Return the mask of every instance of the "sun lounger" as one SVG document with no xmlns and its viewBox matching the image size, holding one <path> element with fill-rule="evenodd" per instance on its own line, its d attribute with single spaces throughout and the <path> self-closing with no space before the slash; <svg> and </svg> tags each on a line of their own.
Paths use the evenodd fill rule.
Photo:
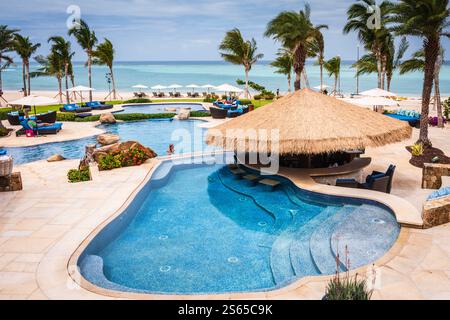
<svg viewBox="0 0 450 320">
<path fill-rule="evenodd" d="M 153 97 L 158 97 L 158 93 L 156 92 L 151 93 L 153 94 Z"/>
<path fill-rule="evenodd" d="M 210 112 L 213 119 L 223 119 L 227 118 L 228 112 L 227 110 L 221 108 L 211 107 L 210 108 Z"/>
<path fill-rule="evenodd" d="M 3 156 L 7 154 L 7 151 L 3 149 L 0 149 L 0 156 Z"/>
<path fill-rule="evenodd" d="M 70 112 L 79 113 L 90 112 L 92 109 L 89 107 L 80 107 L 79 105 L 75 104 L 65 104 L 64 106 L 60 108 L 60 111 L 63 112 Z"/>
<path fill-rule="evenodd" d="M 55 111 L 51 111 L 46 113 L 37 115 L 36 118 L 38 122 L 45 123 L 55 123 L 57 119 L 57 112 Z"/>
<path fill-rule="evenodd" d="M 54 123 L 49 126 L 31 127 L 28 123 L 29 119 L 25 119 L 21 121 L 22 129 L 16 132 L 16 136 L 24 135 L 26 132 L 26 130 L 31 130 L 38 133 L 39 134 L 57 134 L 62 128 L 63 123 Z"/>
<path fill-rule="evenodd" d="M 276 187 L 280 185 L 280 182 L 276 180 L 270 179 L 263 179 L 259 181 L 259 183 L 269 188 L 270 191 L 273 191 Z"/>
<path fill-rule="evenodd" d="M 393 177 L 396 167 L 392 164 L 385 173 L 378 172 L 374 170 L 371 175 L 367 176 L 365 183 L 359 183 L 354 179 L 336 179 L 336 186 L 342 187 L 353 188 L 357 188 L 370 190 L 382 192 L 386 193 L 390 193 L 392 188 Z"/>
<path fill-rule="evenodd" d="M 113 105 L 111 105 L 103 104 L 98 101 L 91 101 L 93 102 L 88 102 L 87 101 L 86 106 L 92 109 L 93 110 L 103 110 L 112 109 L 113 107 Z"/>
<path fill-rule="evenodd" d="M 10 125 L 16 126 L 20 125 L 21 120 L 23 120 L 24 114 L 25 113 L 17 111 L 13 111 L 8 113 L 7 114 L 7 119 Z"/>
</svg>

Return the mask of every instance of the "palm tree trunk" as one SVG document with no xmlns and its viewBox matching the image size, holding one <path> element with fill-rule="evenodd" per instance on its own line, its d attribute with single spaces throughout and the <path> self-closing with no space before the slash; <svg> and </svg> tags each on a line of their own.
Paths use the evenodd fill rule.
<svg viewBox="0 0 450 320">
<path fill-rule="evenodd" d="M 319 63 L 320 69 L 320 77 L 321 93 L 323 90 L 323 61 L 322 59 Z"/>
<path fill-rule="evenodd" d="M 66 96 L 66 100 L 68 105 L 70 102 L 69 91 L 68 93 L 69 86 L 68 79 L 69 81 L 68 77 L 69 79 L 68 70 L 69 66 L 66 62 L 65 67 L 65 82 Z"/>
<path fill-rule="evenodd" d="M 378 88 L 382 89 L 381 88 L 381 76 L 382 70 L 381 55 L 378 49 L 375 51 L 376 61 L 377 59 L 377 64 L 378 82 Z"/>
<path fill-rule="evenodd" d="M 249 99 L 249 85 L 248 87 L 249 79 L 249 72 L 248 67 L 245 67 L 245 95 L 246 99 Z"/>
<path fill-rule="evenodd" d="M 387 56 L 383 55 L 382 60 L 382 72 L 381 85 L 381 89 L 385 90 L 386 74 L 386 57 Z"/>
<path fill-rule="evenodd" d="M 338 95 L 337 94 L 337 88 L 338 78 L 338 74 L 335 74 L 334 90 L 334 96 Z"/>
<path fill-rule="evenodd" d="M 2 85 L 3 85 L 2 80 L 2 66 L 3 68 L 2 63 L 1 54 L 0 56 L 0 92 L 4 91 L 1 89 L 3 88 Z"/>
<path fill-rule="evenodd" d="M 89 87 L 92 88 L 92 80 L 91 75 L 92 77 L 91 70 L 92 60 L 92 56 L 90 51 L 87 52 L 88 58 L 88 62 L 87 60 L 88 68 L 88 77 Z M 89 91 L 89 97 L 91 103 L 92 101 L 92 91 Z"/>
<path fill-rule="evenodd" d="M 300 90 L 301 88 L 301 77 L 304 67 L 307 53 L 306 50 L 302 44 L 300 44 L 296 49 L 294 52 L 294 68 L 296 75 L 295 81 L 294 83 L 295 91 Z"/>
<path fill-rule="evenodd" d="M 419 142 L 428 147 L 432 145 L 428 137 L 429 107 L 432 89 L 434 80 L 434 76 L 435 66 L 438 55 L 438 51 L 440 47 L 439 42 L 439 37 L 430 37 L 426 40 L 425 51 L 425 64 L 424 77 L 422 99 L 422 106 L 420 124 L 420 129 Z"/>
<path fill-rule="evenodd" d="M 392 78 L 392 75 L 387 75 L 387 91 L 390 91 Z"/>
<path fill-rule="evenodd" d="M 25 62 L 22 62 L 22 72 L 23 88 L 23 94 L 25 98 L 27 95 L 27 88 L 25 72 Z"/>
<path fill-rule="evenodd" d="M 28 86 L 28 95 L 31 95 L 31 82 L 30 71 L 29 62 L 27 62 L 26 67 L 26 75 Z"/>
<path fill-rule="evenodd" d="M 60 103 L 63 103 L 62 94 L 62 76 L 60 75 L 57 76 L 58 84 L 58 92 Z"/>
<path fill-rule="evenodd" d="M 110 71 L 112 83 L 112 85 L 113 99 L 115 100 L 117 99 L 116 94 L 116 87 L 114 75 L 112 66 L 111 68 L 110 66 Z"/>
<path fill-rule="evenodd" d="M 291 83 L 291 74 L 290 72 L 287 76 L 288 82 L 288 91 L 290 94 L 292 90 Z"/>
<path fill-rule="evenodd" d="M 442 49 L 440 49 L 440 52 L 436 60 L 434 73 L 435 72 L 434 80 L 435 96 L 435 101 L 437 112 L 438 121 L 438 125 L 439 129 L 444 127 L 443 119 L 442 106 L 440 92 L 440 71 L 443 57 L 442 56 Z"/>
</svg>

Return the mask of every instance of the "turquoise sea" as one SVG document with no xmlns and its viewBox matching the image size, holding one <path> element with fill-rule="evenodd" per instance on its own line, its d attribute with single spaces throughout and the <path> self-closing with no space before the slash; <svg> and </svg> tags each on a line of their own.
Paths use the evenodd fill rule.
<svg viewBox="0 0 450 320">
<path fill-rule="evenodd" d="M 218 85 L 225 83 L 236 84 L 236 79 L 244 79 L 244 72 L 241 66 L 232 65 L 222 61 L 173 61 L 169 62 L 116 62 L 114 68 L 117 86 L 120 91 L 133 91 L 132 86 L 138 84 L 143 84 L 150 87 L 158 84 L 167 85 L 175 83 L 185 86 L 193 83 L 199 85 L 209 84 Z M 272 90 L 280 89 L 281 92 L 287 91 L 287 81 L 285 76 L 274 73 L 274 68 L 270 67 L 270 62 L 264 61 L 254 66 L 250 73 L 250 80 L 265 86 Z M 392 82 L 391 91 L 401 94 L 416 96 L 421 96 L 423 73 L 411 73 L 403 76 L 396 74 Z M 11 67 L 3 73 L 3 82 L 4 90 L 18 90 L 22 89 L 21 66 L 18 62 L 17 65 Z M 352 61 L 345 61 L 342 66 L 341 81 L 341 90 L 345 93 L 356 93 L 355 69 L 351 68 Z M 106 78 L 107 68 L 100 66 L 93 66 L 93 87 L 99 91 L 108 91 L 108 85 Z M 57 90 L 57 82 L 55 78 L 46 77 L 32 79 L 32 90 Z M 445 64 L 441 71 L 441 91 L 443 95 L 450 95 L 450 64 Z M 307 62 L 307 73 L 311 88 L 320 84 L 319 67 L 312 62 Z M 77 85 L 87 85 L 87 69 L 82 62 L 77 62 L 74 67 L 75 73 L 75 80 Z M 360 77 L 360 87 L 362 91 L 376 87 L 376 74 Z M 324 78 L 326 84 L 333 86 L 334 80 L 325 73 Z M 31 64 L 32 71 L 37 68 L 37 64 Z"/>
</svg>

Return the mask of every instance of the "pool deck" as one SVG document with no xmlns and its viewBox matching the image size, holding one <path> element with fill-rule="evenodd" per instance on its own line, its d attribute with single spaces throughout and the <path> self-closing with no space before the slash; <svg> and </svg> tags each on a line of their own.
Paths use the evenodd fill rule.
<svg viewBox="0 0 450 320">
<path fill-rule="evenodd" d="M 22 173 L 24 188 L 21 192 L 0 193 L 0 299 L 126 299 L 130 298 L 153 299 L 322 299 L 329 276 L 304 278 L 282 289 L 267 292 L 193 296 L 146 295 L 125 293 L 116 294 L 92 285 L 80 287 L 77 283 L 83 283 L 76 270 L 68 267 L 72 254 L 80 248 L 80 244 L 104 223 L 117 214 L 130 198 L 150 176 L 158 160 L 152 160 L 139 167 L 118 169 L 110 172 L 99 172 L 93 169 L 93 181 L 76 184 L 68 184 L 66 176 L 68 170 L 77 166 L 78 160 L 68 160 L 63 162 L 49 163 L 41 161 L 15 167 Z M 376 284 L 373 299 L 450 299 L 450 224 L 426 230 L 403 228 L 398 240 L 392 249 L 375 264 Z M 402 197 L 419 210 L 424 198 L 431 190 L 420 190 L 421 170 L 408 164 L 409 155 L 405 148 L 409 141 L 376 149 L 368 149 L 366 154 L 374 159 L 368 170 L 385 170 L 390 163 L 395 163 L 397 167 L 392 194 Z M 430 135 L 436 147 L 449 151 L 449 127 L 442 129 L 430 128 Z M 364 275 L 373 268 L 362 268 L 354 271 Z"/>
</svg>

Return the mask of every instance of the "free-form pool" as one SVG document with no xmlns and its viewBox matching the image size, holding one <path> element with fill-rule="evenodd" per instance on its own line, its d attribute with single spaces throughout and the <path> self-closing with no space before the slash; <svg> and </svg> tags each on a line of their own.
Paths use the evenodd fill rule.
<svg viewBox="0 0 450 320">
<path fill-rule="evenodd" d="M 120 113 L 127 113 L 125 114 L 134 113 L 154 114 L 163 113 L 177 113 L 178 110 L 184 108 L 189 108 L 193 111 L 205 111 L 204 107 L 198 103 L 166 103 L 162 104 L 151 104 L 131 105 L 127 105 L 123 106 L 124 110 Z M 176 108 L 176 111 L 171 110 Z"/>
<path fill-rule="evenodd" d="M 119 123 L 111 125 L 103 125 L 98 127 L 109 133 L 120 135 L 122 141 L 133 140 L 151 148 L 159 155 L 165 155 L 167 149 L 169 144 L 176 144 L 175 153 L 185 153 L 196 152 L 208 149 L 207 145 L 204 142 L 203 135 L 205 130 L 198 127 L 199 121 L 192 120 L 182 121 L 175 120 L 169 121 L 155 121 L 150 120 L 143 121 Z M 11 148 L 5 148 L 9 154 L 13 156 L 16 165 L 35 161 L 45 159 L 55 154 L 60 154 L 69 159 L 74 159 L 81 158 L 84 154 L 86 145 L 96 143 L 96 136 L 82 139 L 55 143 L 42 144 L 34 146 Z"/>
<path fill-rule="evenodd" d="M 391 212 L 380 205 L 367 201 L 326 196 L 300 190 L 287 180 L 278 178 L 282 183 L 278 189 L 272 192 L 259 185 L 252 186 L 242 180 L 237 180 L 225 165 L 192 164 L 174 165 L 170 162 L 163 162 L 126 210 L 96 235 L 77 260 L 82 275 L 89 281 L 101 287 L 113 290 L 144 293 L 193 294 L 257 291 L 268 290 L 283 286 L 301 277 L 313 275 L 333 274 L 336 268 L 335 258 L 338 251 L 343 256 L 347 245 L 352 269 L 368 264 L 380 258 L 393 244 L 398 236 L 400 228 Z M 345 271 L 345 266 L 341 264 L 340 269 Z"/>
</svg>

